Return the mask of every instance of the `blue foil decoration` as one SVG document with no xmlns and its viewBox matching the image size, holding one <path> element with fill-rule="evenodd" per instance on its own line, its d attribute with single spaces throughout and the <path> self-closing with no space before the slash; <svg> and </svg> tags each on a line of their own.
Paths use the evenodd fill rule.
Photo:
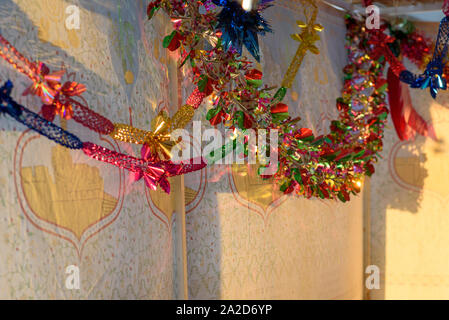
<svg viewBox="0 0 449 320">
<path fill-rule="evenodd" d="M 271 32 L 272 30 L 266 20 L 260 15 L 259 11 L 268 7 L 270 7 L 266 4 L 275 0 L 263 0 L 259 10 L 253 10 L 249 12 L 245 11 L 240 4 L 232 0 L 211 0 L 215 5 L 223 7 L 218 17 L 219 22 L 216 28 L 222 30 L 222 44 L 225 50 L 229 50 L 230 47 L 234 48 L 239 54 L 242 54 L 243 44 L 255 59 L 260 63 L 260 51 L 258 39 L 258 35 L 265 35 L 266 32 Z"/>
<path fill-rule="evenodd" d="M 0 89 L 0 114 L 6 113 L 22 124 L 55 142 L 65 147 L 72 149 L 83 149 L 83 143 L 79 138 L 35 113 L 14 101 L 10 96 L 13 86 L 12 82 L 9 79 Z"/>
<path fill-rule="evenodd" d="M 432 98 L 436 99 L 439 90 L 447 90 L 447 84 L 446 79 L 442 78 L 444 66 L 443 60 L 446 56 L 448 51 L 449 33 L 449 17 L 445 16 L 442 20 L 440 24 L 437 40 L 433 57 L 430 63 L 428 64 L 424 73 L 420 75 L 416 75 L 407 70 L 402 71 L 400 75 L 400 80 L 405 83 L 409 84 L 413 88 L 425 89 L 430 88 L 430 93 Z"/>
</svg>

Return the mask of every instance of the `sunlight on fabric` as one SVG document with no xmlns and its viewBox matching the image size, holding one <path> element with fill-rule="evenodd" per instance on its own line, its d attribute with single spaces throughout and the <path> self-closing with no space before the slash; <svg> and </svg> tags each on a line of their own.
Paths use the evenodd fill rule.
<svg viewBox="0 0 449 320">
<path fill-rule="evenodd" d="M 371 227 L 372 233 L 371 264 L 377 265 L 382 272 L 381 277 L 381 289 L 371 294 L 371 299 L 438 299 L 449 296 L 448 252 L 445 245 L 449 240 L 449 219 L 447 208 L 449 193 L 446 182 L 449 176 L 448 160 L 449 146 L 449 114 L 444 106 L 448 106 L 449 96 L 445 91 L 438 97 L 439 101 L 434 102 L 420 91 L 413 91 L 412 96 L 417 105 L 425 106 L 424 118 L 431 121 L 435 129 L 438 141 L 419 136 L 413 141 L 396 142 L 391 146 L 388 162 L 378 165 L 377 172 L 389 172 L 388 176 L 376 177 L 371 181 L 372 197 L 371 210 L 372 214 Z"/>
</svg>

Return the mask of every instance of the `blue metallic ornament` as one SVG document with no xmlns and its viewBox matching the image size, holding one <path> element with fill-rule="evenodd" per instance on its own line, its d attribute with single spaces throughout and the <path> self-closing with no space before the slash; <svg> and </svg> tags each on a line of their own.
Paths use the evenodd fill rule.
<svg viewBox="0 0 449 320">
<path fill-rule="evenodd" d="M 447 90 L 447 82 L 443 76 L 444 65 L 443 60 L 446 56 L 448 52 L 449 32 L 449 17 L 445 16 L 441 21 L 433 58 L 428 64 L 424 73 L 420 75 L 416 75 L 407 70 L 402 71 L 400 75 L 400 80 L 405 83 L 409 84 L 413 88 L 418 88 L 425 89 L 430 88 L 430 93 L 434 100 L 437 96 L 439 90 Z"/>
<path fill-rule="evenodd" d="M 260 63 L 260 51 L 258 39 L 258 34 L 263 35 L 267 32 L 271 32 L 272 30 L 268 23 L 259 13 L 263 9 L 269 7 L 268 3 L 275 0 L 265 0 L 261 1 L 261 5 L 258 10 L 253 10 L 249 12 L 245 11 L 240 4 L 232 0 L 212 0 L 215 5 L 223 7 L 218 17 L 219 22 L 216 28 L 222 30 L 222 44 L 225 50 L 229 50 L 230 47 L 234 48 L 239 54 L 242 54 L 243 44 L 255 59 Z"/>
<path fill-rule="evenodd" d="M 437 95 L 439 90 L 447 90 L 447 84 L 446 79 L 442 78 L 443 70 L 443 65 L 437 61 L 431 61 L 428 65 L 424 74 L 418 76 L 414 74 L 407 70 L 404 70 L 400 75 L 400 80 L 410 85 L 411 88 L 416 88 L 425 89 L 430 88 L 430 92 L 431 96 L 435 99 Z"/>
</svg>

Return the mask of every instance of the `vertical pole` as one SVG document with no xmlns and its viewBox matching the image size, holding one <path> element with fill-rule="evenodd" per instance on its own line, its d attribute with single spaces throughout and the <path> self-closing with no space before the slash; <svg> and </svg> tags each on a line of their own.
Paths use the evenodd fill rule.
<svg viewBox="0 0 449 320">
<path fill-rule="evenodd" d="M 173 237 L 175 252 L 176 266 L 176 270 L 175 270 L 177 282 L 174 289 L 177 299 L 188 300 L 187 258 L 186 229 L 185 200 L 184 185 L 184 176 L 179 176 L 172 179 L 172 190 L 173 194 L 172 201 L 174 201 L 175 219 L 174 237 Z M 168 54 L 168 76 L 170 83 L 169 88 L 169 106 L 170 114 L 173 115 L 182 105 L 182 73 L 177 65 L 177 61 Z"/>
<path fill-rule="evenodd" d="M 371 230 L 370 226 L 371 216 L 370 206 L 371 202 L 370 178 L 366 177 L 364 182 L 363 201 L 363 268 L 362 275 L 363 295 L 363 299 L 367 300 L 371 300 L 370 294 L 370 290 L 368 290 L 365 284 L 365 271 L 367 266 L 371 265 Z"/>
<path fill-rule="evenodd" d="M 178 281 L 177 286 L 177 298 L 183 300 L 188 300 L 188 289 L 187 266 L 187 245 L 186 241 L 187 237 L 186 232 L 185 198 L 184 195 L 184 176 L 176 177 L 176 189 L 174 194 L 176 222 L 175 227 L 175 241 L 177 265 L 177 277 Z"/>
</svg>

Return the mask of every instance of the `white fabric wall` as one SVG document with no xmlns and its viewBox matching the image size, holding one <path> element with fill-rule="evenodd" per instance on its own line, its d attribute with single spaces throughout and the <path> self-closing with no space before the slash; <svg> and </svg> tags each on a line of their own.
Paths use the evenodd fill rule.
<svg viewBox="0 0 449 320">
<path fill-rule="evenodd" d="M 127 173 L 89 159 L 80 152 L 64 150 L 6 117 L 0 119 L 0 145 L 2 165 L 0 171 L 0 298 L 45 298 L 92 299 L 105 298 L 170 299 L 182 296 L 184 276 L 177 271 L 187 262 L 189 298 L 318 299 L 358 299 L 362 297 L 362 196 L 355 198 L 347 205 L 332 201 L 308 200 L 280 195 L 244 168 L 213 167 L 185 177 L 185 190 L 187 234 L 187 252 L 178 245 L 182 215 L 172 215 L 182 196 L 175 193 L 170 197 L 146 190 L 142 181 L 132 184 Z M 26 0 L 2 0 L 0 4 L 0 32 L 25 55 L 48 62 L 53 71 L 66 66 L 72 80 L 87 84 L 88 90 L 84 95 L 91 108 L 118 122 L 131 123 L 138 128 L 147 128 L 159 105 L 173 111 L 177 106 L 177 78 L 169 58 L 160 41 L 172 28 L 161 15 L 150 22 L 145 19 L 146 1 Z M 346 62 L 344 44 L 345 28 L 343 18 L 334 11 L 322 8 L 318 20 L 326 27 L 319 45 L 322 55 L 307 55 L 299 76 L 287 98 L 293 114 L 301 116 L 303 125 L 322 133 L 327 131 L 329 120 L 336 117 L 335 100 L 340 95 L 342 68 Z M 267 83 L 278 84 L 298 46 L 289 35 L 299 31 L 294 21 L 302 18 L 299 1 L 277 0 L 277 6 L 266 11 L 276 33 L 265 37 L 261 45 L 263 53 L 262 65 Z M 22 97 L 21 93 L 30 83 L 25 77 L 17 74 L 5 62 L 0 62 L 0 80 L 13 79 L 15 86 L 14 97 L 34 111 L 39 110 L 40 100 L 34 97 Z M 69 121 L 68 128 L 84 139 L 136 155 L 139 149 L 101 137 Z M 68 31 L 64 26 L 65 9 L 70 3 L 81 7 L 81 29 Z M 81 290 L 67 290 L 65 268 L 70 265 L 80 266 Z M 183 188 L 179 180 L 173 183 L 174 190 Z M 190 93 L 186 79 L 183 87 L 186 94 Z M 197 117 L 204 120 L 204 107 Z"/>
</svg>

